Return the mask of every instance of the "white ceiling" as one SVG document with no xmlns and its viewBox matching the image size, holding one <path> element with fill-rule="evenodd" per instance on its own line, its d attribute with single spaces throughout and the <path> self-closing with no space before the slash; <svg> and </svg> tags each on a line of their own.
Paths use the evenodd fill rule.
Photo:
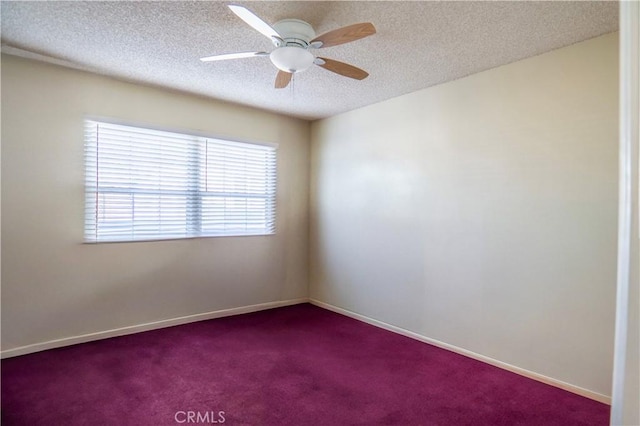
<svg viewBox="0 0 640 426">
<path fill-rule="evenodd" d="M 62 2 L 1 2 L 2 52 L 39 58 L 132 81 L 159 86 L 252 106 L 307 119 L 323 118 L 525 58 L 618 30 L 618 2 L 509 2 L 335 1 L 331 2 L 301 1 L 253 2 L 237 1 L 271 24 L 285 18 L 297 18 L 309 22 L 319 34 L 354 23 L 373 22 L 378 34 L 351 43 L 315 51 L 317 55 L 350 63 L 369 72 L 371 76 L 361 81 L 345 78 L 315 66 L 297 76 L 292 87 L 278 90 L 273 88 L 276 70 L 267 56 L 210 63 L 199 62 L 200 57 L 221 53 L 273 49 L 270 41 L 238 18 L 225 6 L 231 2 L 104 2 L 84 1 Z"/>
</svg>

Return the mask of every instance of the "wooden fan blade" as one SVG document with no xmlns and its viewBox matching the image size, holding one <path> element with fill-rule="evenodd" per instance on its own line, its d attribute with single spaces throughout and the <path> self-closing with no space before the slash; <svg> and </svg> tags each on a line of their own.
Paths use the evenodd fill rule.
<svg viewBox="0 0 640 426">
<path fill-rule="evenodd" d="M 317 58 L 321 60 L 316 63 L 319 66 L 340 75 L 359 80 L 363 80 L 364 78 L 368 77 L 369 74 L 365 71 L 349 64 L 334 60 L 325 58 Z"/>
<path fill-rule="evenodd" d="M 370 23 L 358 23 L 360 24 L 355 24 L 341 28 L 323 34 L 311 41 L 311 43 L 318 42 L 322 42 L 321 48 L 329 47 L 354 41 L 371 35 L 376 33 L 375 27 Z"/>
<path fill-rule="evenodd" d="M 288 73 L 280 70 L 277 75 L 276 77 L 275 84 L 275 89 L 279 89 L 287 87 L 290 82 L 292 77 L 292 73 Z"/>
</svg>

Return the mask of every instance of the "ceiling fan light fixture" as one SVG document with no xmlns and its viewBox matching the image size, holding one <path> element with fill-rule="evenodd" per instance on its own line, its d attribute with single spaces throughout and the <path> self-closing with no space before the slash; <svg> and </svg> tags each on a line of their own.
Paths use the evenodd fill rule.
<svg viewBox="0 0 640 426">
<path fill-rule="evenodd" d="M 274 49 L 269 56 L 273 64 L 279 69 L 285 72 L 291 73 L 295 73 L 303 71 L 307 69 L 314 64 L 315 56 L 305 49 L 300 47 L 290 46 L 285 46 Z"/>
</svg>

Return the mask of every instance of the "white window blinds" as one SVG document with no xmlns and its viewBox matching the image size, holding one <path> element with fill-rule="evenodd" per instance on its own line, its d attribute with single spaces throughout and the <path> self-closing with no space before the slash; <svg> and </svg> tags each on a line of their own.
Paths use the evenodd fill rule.
<svg viewBox="0 0 640 426">
<path fill-rule="evenodd" d="M 231 235 L 265 235 L 275 233 L 276 167 L 276 149 L 272 146 L 233 142 L 209 138 L 92 121 L 86 120 L 85 125 L 85 169 L 86 175 L 85 242 L 131 241 Z"/>
</svg>

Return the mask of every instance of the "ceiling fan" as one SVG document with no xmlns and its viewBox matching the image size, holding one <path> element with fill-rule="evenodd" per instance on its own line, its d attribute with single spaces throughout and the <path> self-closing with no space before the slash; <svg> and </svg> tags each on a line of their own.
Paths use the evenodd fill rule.
<svg viewBox="0 0 640 426">
<path fill-rule="evenodd" d="M 200 58 L 204 62 L 263 56 L 269 56 L 273 64 L 279 69 L 275 82 L 275 88 L 279 89 L 287 87 L 294 74 L 304 71 L 314 64 L 340 75 L 360 80 L 368 76 L 367 72 L 352 65 L 331 59 L 316 56 L 308 50 L 334 46 L 354 41 L 375 34 L 375 27 L 370 23 L 359 23 L 340 28 L 317 36 L 311 25 L 304 21 L 296 19 L 284 19 L 271 26 L 245 7 L 237 5 L 227 6 L 240 18 L 256 30 L 271 39 L 276 48 L 270 52 L 242 52 L 216 55 Z"/>
</svg>

